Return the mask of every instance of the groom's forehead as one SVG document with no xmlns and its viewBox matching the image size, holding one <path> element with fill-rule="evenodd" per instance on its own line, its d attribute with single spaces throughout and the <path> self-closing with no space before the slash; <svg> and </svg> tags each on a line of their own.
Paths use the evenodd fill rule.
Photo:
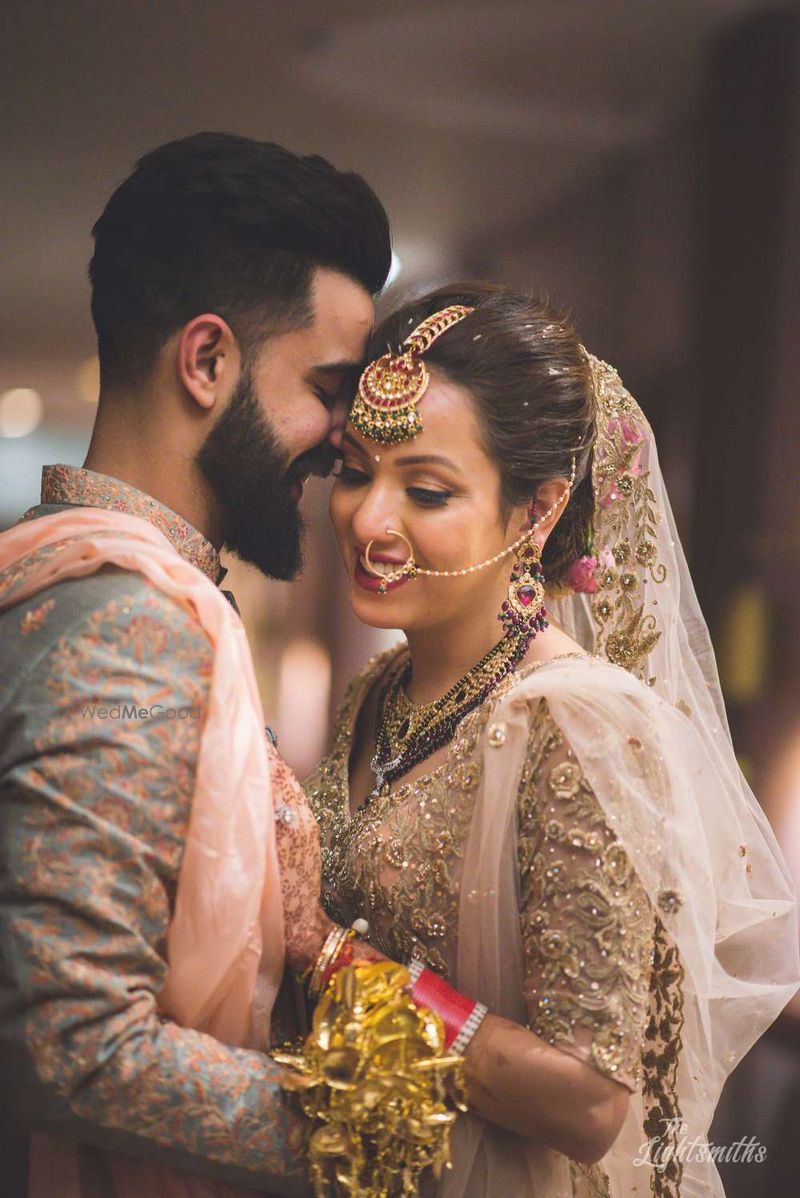
<svg viewBox="0 0 800 1198">
<path fill-rule="evenodd" d="M 371 296 L 362 285 L 344 274 L 325 268 L 318 268 L 315 272 L 311 287 L 312 322 L 309 331 L 327 357 L 339 358 L 359 361 L 363 358 L 367 341 L 374 326 L 374 304 Z"/>
</svg>

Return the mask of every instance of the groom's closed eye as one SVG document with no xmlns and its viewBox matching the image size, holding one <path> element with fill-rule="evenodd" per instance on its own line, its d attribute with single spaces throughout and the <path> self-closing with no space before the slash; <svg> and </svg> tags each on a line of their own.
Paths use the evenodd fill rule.
<svg viewBox="0 0 800 1198">
<path fill-rule="evenodd" d="M 322 364 L 314 367 L 307 377 L 307 381 L 319 399 L 326 407 L 331 408 L 339 402 L 345 402 L 353 391 L 360 367 L 356 363 L 344 362 Z"/>
</svg>

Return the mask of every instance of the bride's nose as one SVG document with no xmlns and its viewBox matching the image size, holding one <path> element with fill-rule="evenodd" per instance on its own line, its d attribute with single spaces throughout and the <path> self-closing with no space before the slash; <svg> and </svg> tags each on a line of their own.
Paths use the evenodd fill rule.
<svg viewBox="0 0 800 1198">
<path fill-rule="evenodd" d="M 387 535 L 386 528 L 396 528 L 398 517 L 395 505 L 382 487 L 373 486 L 363 493 L 357 507 L 351 516 L 351 528 L 354 539 L 362 546 L 371 541 L 375 541 L 375 548 L 389 549 L 396 538 Z"/>
</svg>

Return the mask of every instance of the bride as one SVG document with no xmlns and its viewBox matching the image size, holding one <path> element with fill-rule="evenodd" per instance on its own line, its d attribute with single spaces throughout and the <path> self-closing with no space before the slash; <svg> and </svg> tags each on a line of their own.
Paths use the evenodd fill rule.
<svg viewBox="0 0 800 1198">
<path fill-rule="evenodd" d="M 585 352 L 571 326 L 548 306 L 499 287 L 471 284 L 441 289 L 398 310 L 376 332 L 346 435 L 330 510 L 357 617 L 372 627 L 403 629 L 405 643 L 376 659 L 353 681 L 337 722 L 333 749 L 306 786 L 322 834 L 324 905 L 340 924 L 366 919 L 372 946 L 398 961 L 420 962 L 489 1010 L 465 1052 L 471 1111 L 455 1125 L 452 1168 L 434 1191 L 448 1198 L 592 1195 L 721 1195 L 721 1182 L 709 1155 L 684 1147 L 707 1132 L 724 1078 L 787 1002 L 800 978 L 793 890 L 772 833 L 735 763 L 710 644 L 675 530 L 649 425 L 613 369 Z"/>
</svg>

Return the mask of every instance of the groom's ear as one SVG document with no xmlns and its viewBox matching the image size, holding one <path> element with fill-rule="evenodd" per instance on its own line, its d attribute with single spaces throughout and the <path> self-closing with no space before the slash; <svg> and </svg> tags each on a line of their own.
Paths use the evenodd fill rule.
<svg viewBox="0 0 800 1198">
<path fill-rule="evenodd" d="M 180 380 L 189 395 L 202 407 L 211 409 L 221 396 L 227 394 L 238 374 L 240 363 L 240 355 L 236 339 L 229 325 L 220 317 L 214 314 L 203 314 L 192 319 L 179 333 L 177 351 L 177 364 Z"/>
</svg>

